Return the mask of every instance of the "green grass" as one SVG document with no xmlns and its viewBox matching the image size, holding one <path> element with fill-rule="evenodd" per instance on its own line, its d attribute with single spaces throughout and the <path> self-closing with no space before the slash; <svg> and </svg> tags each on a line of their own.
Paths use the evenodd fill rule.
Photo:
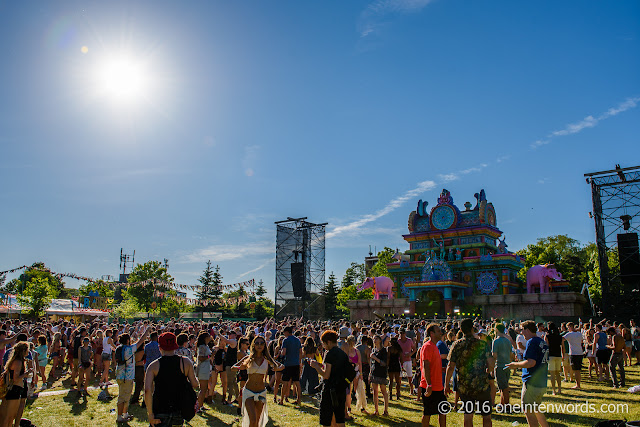
<svg viewBox="0 0 640 427">
<path fill-rule="evenodd" d="M 87 426 L 104 426 L 115 425 L 115 414 L 110 411 L 116 408 L 116 398 L 107 403 L 97 402 L 97 389 L 87 399 L 81 398 L 77 392 L 71 391 L 55 396 L 41 397 L 27 402 L 24 417 L 32 420 L 38 427 Z M 640 394 L 633 394 L 626 392 L 626 388 L 614 390 L 608 385 L 587 379 L 583 383 L 583 391 L 570 390 L 566 385 L 561 396 L 552 396 L 549 388 L 543 403 L 594 403 L 598 409 L 601 404 L 628 404 L 629 412 L 616 414 L 606 413 L 588 414 L 578 413 L 546 413 L 551 426 L 557 427 L 592 426 L 598 421 L 605 419 L 617 419 L 640 420 Z M 356 415 L 354 421 L 348 422 L 346 426 L 414 426 L 420 423 L 422 406 L 413 399 L 409 399 L 407 388 L 403 387 L 404 400 L 390 402 L 390 417 L 377 417 Z M 269 395 L 269 404 L 270 426 L 297 427 L 317 426 L 319 420 L 316 401 L 304 396 L 301 409 L 289 404 L 282 406 L 272 404 L 272 395 Z M 239 425 L 240 417 L 236 415 L 236 407 L 223 406 L 215 402 L 203 416 L 197 415 L 189 424 L 195 427 Z M 493 425 L 499 427 L 512 426 L 515 420 L 522 426 L 527 424 L 524 415 L 503 415 L 493 413 Z M 136 405 L 130 407 L 130 412 L 136 419 L 128 424 L 133 427 L 149 426 L 146 422 L 146 410 Z M 640 383 L 640 366 L 627 367 L 627 387 Z M 518 403 L 521 384 L 520 379 L 517 375 L 511 379 L 512 394 L 517 397 L 511 399 L 512 403 Z M 447 417 L 447 426 L 462 426 L 462 415 L 455 413 Z M 63 390 L 69 381 L 56 381 L 53 389 Z M 369 399 L 367 408 L 373 412 L 373 404 Z M 113 395 L 117 395 L 117 387 L 109 389 Z M 431 418 L 431 425 L 437 425 L 435 416 Z M 476 416 L 475 425 L 481 425 L 480 419 Z"/>
</svg>

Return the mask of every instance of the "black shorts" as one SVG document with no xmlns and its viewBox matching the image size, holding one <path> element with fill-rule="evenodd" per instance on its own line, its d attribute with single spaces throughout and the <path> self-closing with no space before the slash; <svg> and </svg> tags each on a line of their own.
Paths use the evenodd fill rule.
<svg viewBox="0 0 640 427">
<path fill-rule="evenodd" d="M 293 366 L 286 366 L 282 372 L 283 372 L 282 376 L 282 380 L 283 382 L 294 381 L 300 381 L 300 367 L 299 365 L 295 365 Z"/>
<path fill-rule="evenodd" d="M 479 414 L 485 416 L 491 414 L 492 406 L 493 406 L 491 400 L 490 389 L 485 390 L 487 391 L 474 395 L 465 395 L 462 393 L 460 393 L 460 400 L 462 404 L 461 411 L 466 414 Z"/>
<path fill-rule="evenodd" d="M 574 371 L 581 371 L 582 367 L 583 356 L 581 355 L 570 355 L 570 360 L 573 372 Z"/>
<path fill-rule="evenodd" d="M 428 416 L 433 415 L 437 415 L 441 413 L 438 405 L 442 402 L 447 400 L 443 390 L 439 391 L 433 391 L 429 397 L 424 396 L 424 392 L 422 395 L 423 410 L 423 414 Z M 443 413 L 447 412 L 449 408 L 447 405 L 446 409 Z"/>
<path fill-rule="evenodd" d="M 611 351 L 608 349 L 602 349 L 596 351 L 596 363 L 599 364 L 608 364 L 611 356 Z"/>
<path fill-rule="evenodd" d="M 5 400 L 13 400 L 26 399 L 27 397 L 27 392 L 26 381 L 24 385 L 24 387 L 16 386 L 14 385 L 7 393 L 5 397 Z"/>
<path fill-rule="evenodd" d="M 346 395 L 345 391 L 330 391 L 324 388 L 321 395 L 320 410 L 320 425 L 325 426 L 332 426 L 332 419 L 335 415 L 335 422 L 338 424 L 345 423 L 345 415 Z"/>
</svg>

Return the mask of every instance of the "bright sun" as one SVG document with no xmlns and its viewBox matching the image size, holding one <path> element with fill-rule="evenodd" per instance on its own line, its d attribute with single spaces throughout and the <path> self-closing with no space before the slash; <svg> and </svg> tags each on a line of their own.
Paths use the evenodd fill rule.
<svg viewBox="0 0 640 427">
<path fill-rule="evenodd" d="M 148 75 L 142 64 L 129 57 L 122 55 L 105 60 L 97 69 L 97 85 L 100 93 L 105 97 L 117 102 L 128 103 L 134 103 L 142 100 L 146 95 L 148 84 Z"/>
</svg>

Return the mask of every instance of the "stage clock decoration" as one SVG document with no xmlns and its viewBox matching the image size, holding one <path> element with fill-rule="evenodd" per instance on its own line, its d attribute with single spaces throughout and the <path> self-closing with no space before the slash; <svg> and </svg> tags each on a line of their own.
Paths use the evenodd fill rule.
<svg viewBox="0 0 640 427">
<path fill-rule="evenodd" d="M 489 272 L 483 272 L 478 275 L 476 283 L 477 289 L 482 293 L 487 295 L 492 294 L 497 290 L 498 286 L 498 279 L 495 273 Z"/>
<path fill-rule="evenodd" d="M 435 229 L 443 230 L 448 229 L 453 226 L 456 220 L 456 214 L 453 208 L 445 205 L 435 207 L 431 214 L 431 220 L 433 225 Z"/>
</svg>

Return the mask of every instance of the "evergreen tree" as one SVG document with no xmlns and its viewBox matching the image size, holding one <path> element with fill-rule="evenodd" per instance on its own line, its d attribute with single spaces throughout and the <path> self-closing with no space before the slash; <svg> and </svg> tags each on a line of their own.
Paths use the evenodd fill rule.
<svg viewBox="0 0 640 427">
<path fill-rule="evenodd" d="M 262 281 L 259 281 L 258 286 L 255 292 L 256 296 L 261 299 L 267 294 L 267 291 L 265 287 L 264 286 Z"/>
<path fill-rule="evenodd" d="M 327 318 L 332 319 L 336 316 L 337 298 L 338 291 L 336 277 L 332 271 L 326 284 L 323 288 L 321 292 L 324 297 L 325 315 Z"/>
<path fill-rule="evenodd" d="M 366 280 L 365 268 L 364 264 L 360 264 L 353 261 L 350 266 L 346 271 L 342 279 L 342 289 L 346 288 L 350 286 L 356 286 L 361 284 Z"/>
<path fill-rule="evenodd" d="M 221 284 L 222 286 L 222 277 L 220 273 L 220 268 L 218 265 L 213 270 L 210 259 L 209 260 L 202 275 L 198 280 L 202 285 L 200 289 L 196 294 L 198 299 L 201 300 L 220 299 L 222 295 Z M 215 311 L 221 306 L 216 301 L 212 304 L 202 305 L 198 306 L 198 311 Z"/>
</svg>

